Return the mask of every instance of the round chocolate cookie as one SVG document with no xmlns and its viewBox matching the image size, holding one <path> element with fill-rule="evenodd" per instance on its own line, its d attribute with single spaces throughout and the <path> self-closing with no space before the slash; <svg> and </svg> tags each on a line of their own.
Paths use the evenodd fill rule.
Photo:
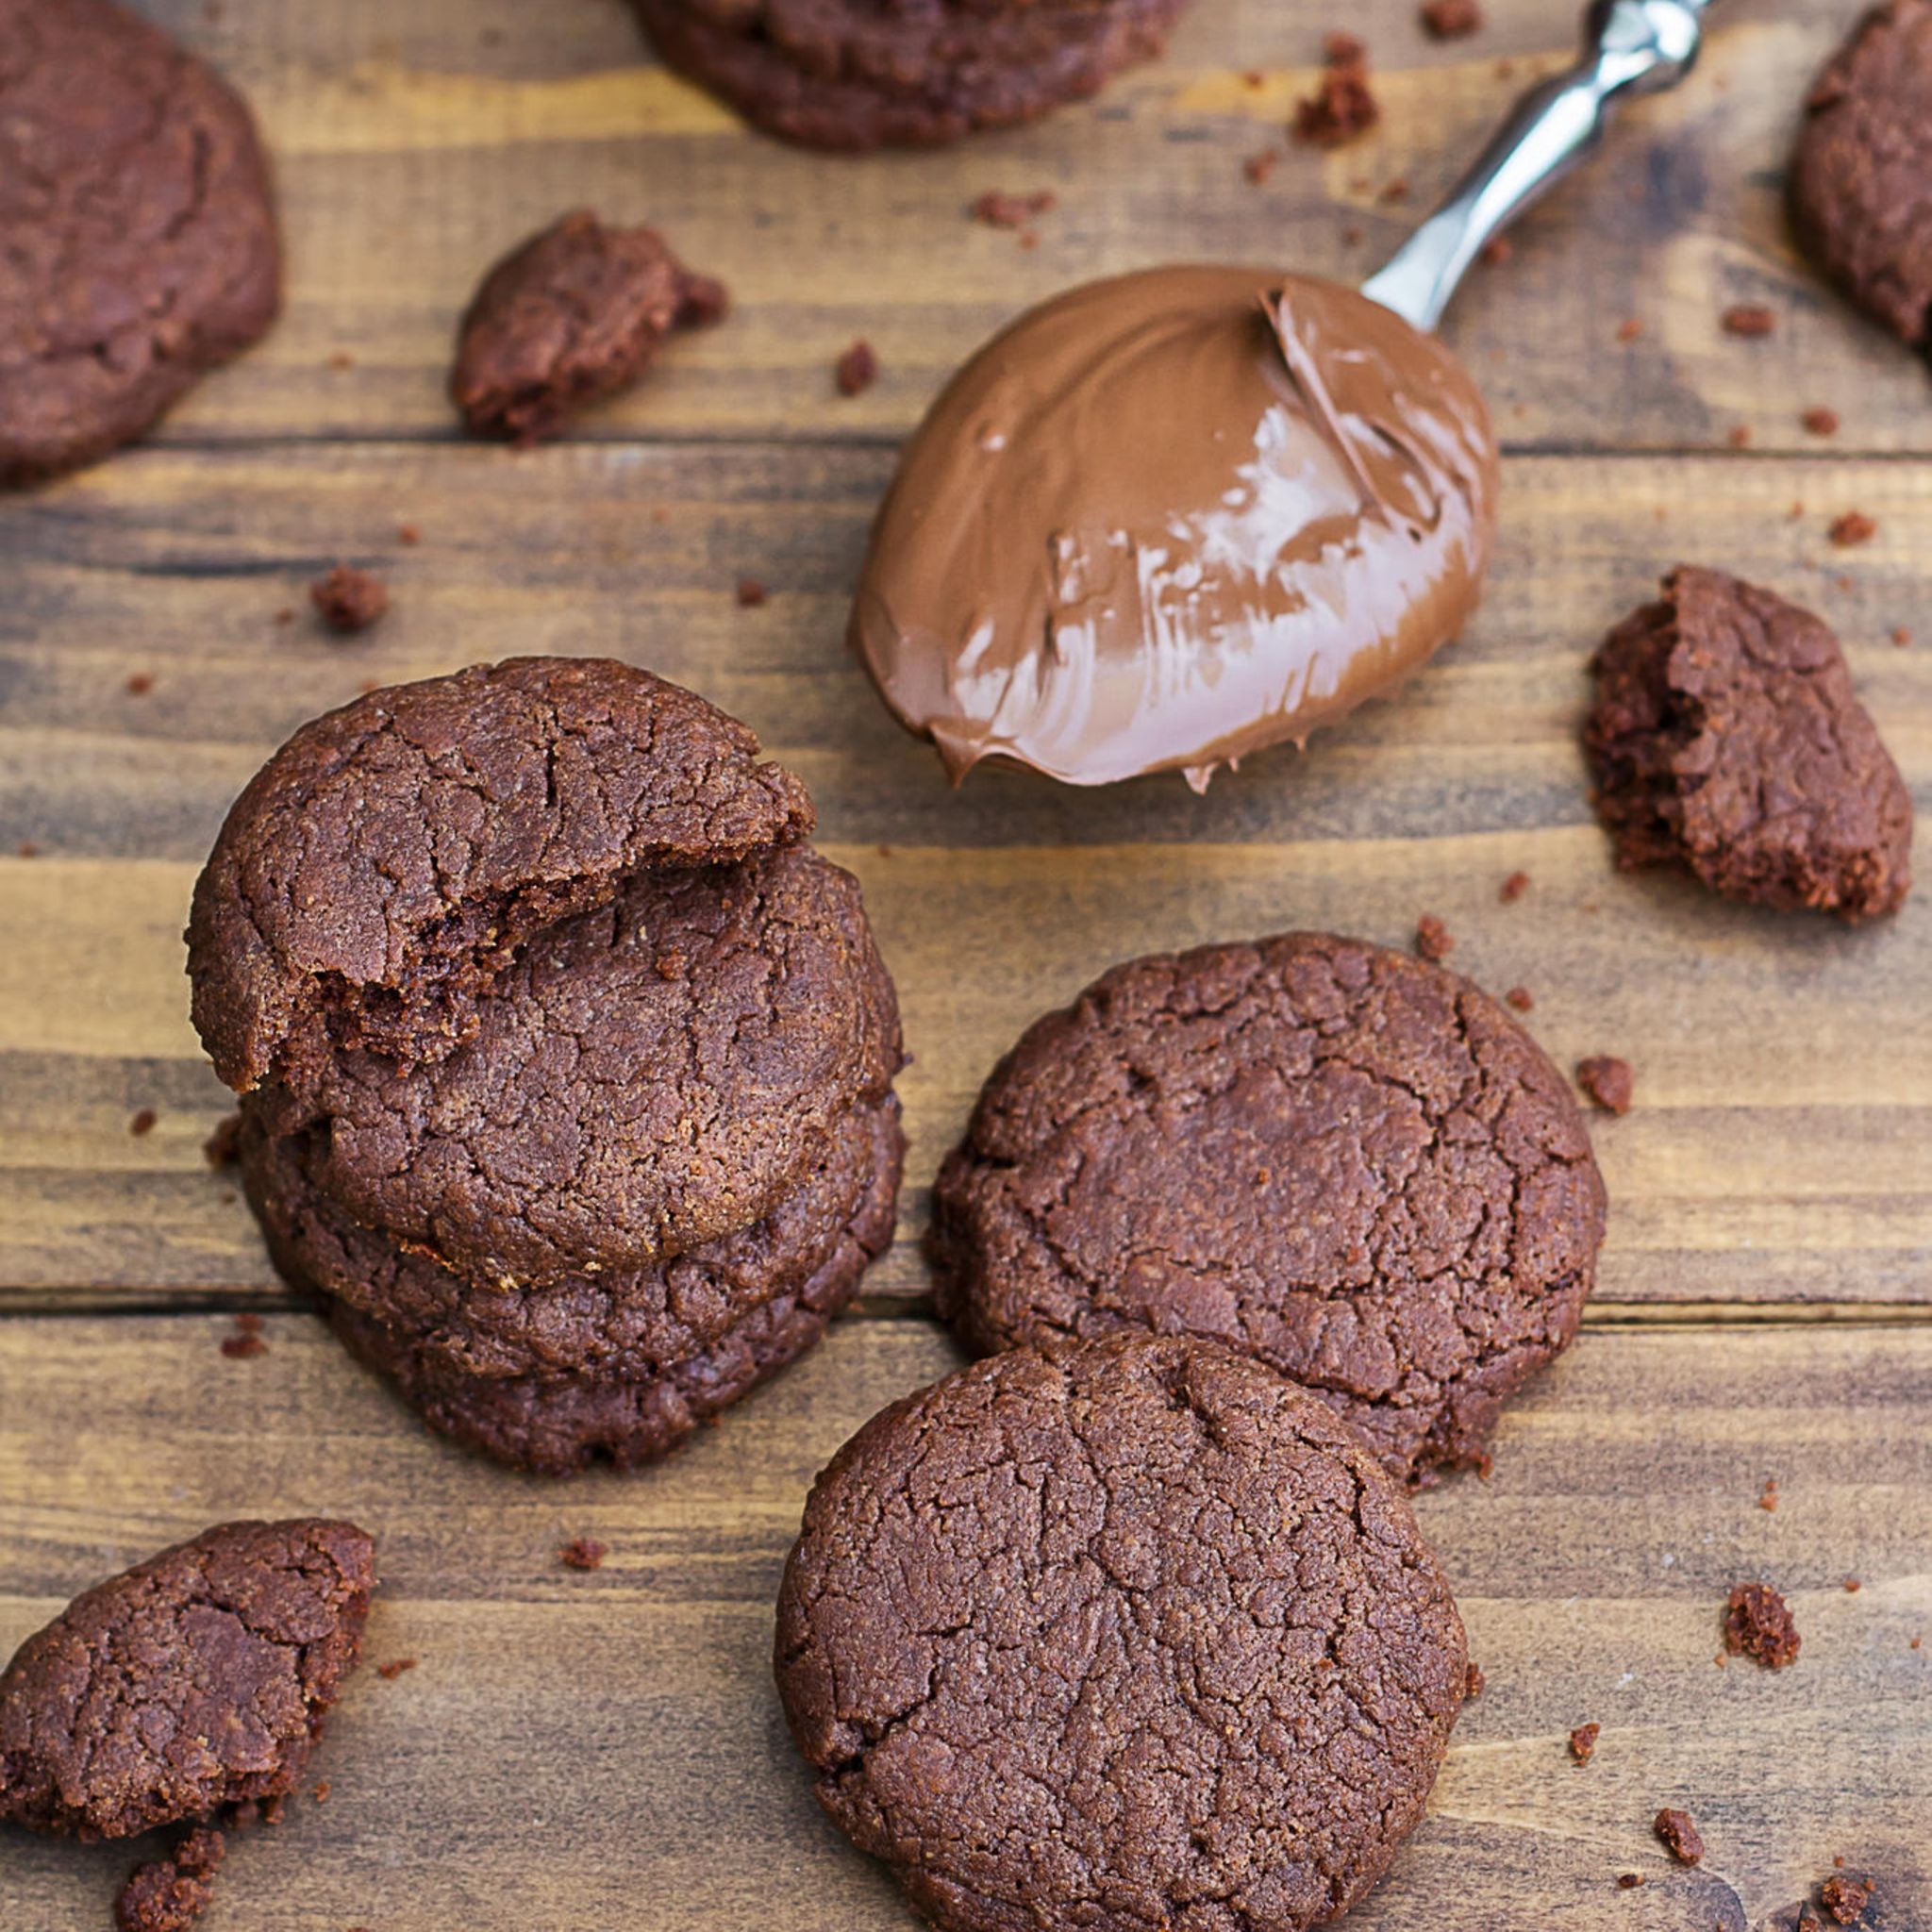
<svg viewBox="0 0 1932 1932">
<path fill-rule="evenodd" d="M 912 8 L 894 0 L 633 0 L 641 18 L 666 64 L 722 98 L 756 125 L 788 140 L 821 148 L 851 150 L 945 144 L 976 130 L 1016 124 L 1098 90 L 1119 68 L 1158 56 L 1188 0 L 933 0 Z"/>
<path fill-rule="evenodd" d="M 901 1063 L 896 1005 L 854 880 L 808 848 L 793 845 L 731 866 L 640 873 L 610 902 L 535 935 L 476 1008 L 477 1032 L 447 1058 L 400 1077 L 385 1055 L 341 1050 L 320 1068 L 308 1099 L 272 1085 L 258 1091 L 263 1126 L 277 1134 L 313 1130 L 312 1181 L 347 1213 L 487 1289 L 546 1286 L 575 1274 L 648 1266 L 760 1221 L 824 1157 L 835 1126 L 856 1104 L 882 1099 Z"/>
<path fill-rule="evenodd" d="M 1807 251 L 1846 293 L 1910 345 L 1932 345 L 1932 0 L 1893 0 L 1870 11 L 1820 75 L 1809 95 L 1790 173 L 1790 191 L 1795 224 Z"/>
<path fill-rule="evenodd" d="M 247 347 L 268 328 L 279 307 L 280 254 L 269 173 L 247 107 L 222 79 L 136 14 L 106 0 L 0 0 L 0 485 L 31 482 L 92 460 L 140 435 L 204 373 Z"/>
<path fill-rule="evenodd" d="M 301 1093 L 341 1048 L 371 1050 L 403 1064 L 443 1058 L 475 1030 L 477 1001 L 531 934 L 569 914 L 609 903 L 626 877 L 648 870 L 727 862 L 807 837 L 813 816 L 802 784 L 779 766 L 759 763 L 755 734 L 691 691 L 612 659 L 514 659 L 368 694 L 303 726 L 252 780 L 232 808 L 197 885 L 187 936 L 194 1023 L 222 1079 L 244 1092 L 273 1073 Z"/>
<path fill-rule="evenodd" d="M 282 1274 L 405 1334 L 419 1356 L 457 1373 L 497 1378 L 586 1376 L 648 1381 L 697 1355 L 753 1309 L 816 1275 L 855 1236 L 872 1253 L 890 1235 L 892 1199 L 902 1149 L 897 1101 L 890 1099 L 853 1109 L 835 1128 L 824 1157 L 764 1220 L 647 1270 L 574 1276 L 545 1290 L 481 1288 L 353 1220 L 318 1190 L 310 1173 L 315 1148 L 310 1136 L 275 1139 L 261 1131 L 253 1101 L 244 1104 L 240 1157 L 242 1181 Z"/>
<path fill-rule="evenodd" d="M 654 1461 L 678 1446 L 696 1428 L 810 1350 L 856 1294 L 868 1265 L 891 1244 L 902 1154 L 894 1117 L 890 1146 L 873 1171 L 866 1193 L 811 1275 L 754 1307 L 694 1354 L 643 1376 L 578 1374 L 503 1378 L 465 1373 L 422 1335 L 335 1302 L 331 1310 L 337 1333 L 358 1360 L 388 1378 L 432 1429 L 500 1462 L 545 1475 L 566 1475 L 601 1460 L 622 1470 Z"/>
<path fill-rule="evenodd" d="M 1297 934 L 1128 963 L 1106 974 L 1071 1008 L 1039 1020 L 994 1072 L 936 1186 L 932 1241 L 941 1311 L 977 1351 L 1131 1328 L 1207 1337 L 1252 1354 L 1324 1397 L 1403 1475 L 1479 1458 L 1506 1396 L 1574 1337 L 1604 1230 L 1605 1194 L 1579 1111 L 1561 1075 L 1522 1028 L 1474 986 L 1441 968 L 1353 940 Z"/>
<path fill-rule="evenodd" d="M 37 1830 L 117 1839 L 286 1792 L 297 1783 L 343 1677 L 354 1667 L 375 1578 L 371 1538 L 346 1522 L 297 1521 L 221 1524 L 91 1590 L 22 1646 L 0 1678 L 0 1815 Z"/>
<path fill-rule="evenodd" d="M 1333 1412 L 1258 1362 L 1193 1340 L 1119 1337 L 1101 1342 L 1018 1350 L 974 1365 L 883 1411 L 842 1448 L 815 1484 L 779 1595 L 775 1673 L 786 1714 L 826 1811 L 860 1848 L 890 1862 L 917 1907 L 948 1932 L 1033 1932 L 1046 1924 L 1111 1932 L 1294 1932 L 1340 1914 L 1372 1887 L 1422 1814 L 1465 1690 L 1466 1641 L 1452 1596 L 1397 1485 Z"/>
</svg>

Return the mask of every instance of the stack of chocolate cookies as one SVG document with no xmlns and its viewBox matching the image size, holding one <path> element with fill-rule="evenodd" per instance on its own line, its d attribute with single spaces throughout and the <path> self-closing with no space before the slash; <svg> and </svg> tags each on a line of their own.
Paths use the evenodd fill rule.
<svg viewBox="0 0 1932 1932">
<path fill-rule="evenodd" d="M 891 1237 L 903 1146 L 891 1081 L 902 1060 L 896 1001 L 853 879 L 811 850 L 812 807 L 794 775 L 759 758 L 752 733 L 687 691 L 609 660 L 521 659 L 373 693 L 302 728 L 242 793 L 198 883 L 188 934 L 195 1022 L 220 1074 L 243 1096 L 240 1145 L 245 1187 L 283 1274 L 328 1298 L 340 1335 L 438 1430 L 509 1464 L 548 1473 L 649 1460 L 815 1342 Z"/>
</svg>

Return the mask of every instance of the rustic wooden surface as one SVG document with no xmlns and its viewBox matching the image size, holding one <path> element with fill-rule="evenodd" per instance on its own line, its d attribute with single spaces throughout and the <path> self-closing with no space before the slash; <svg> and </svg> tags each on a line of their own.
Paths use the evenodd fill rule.
<svg viewBox="0 0 1932 1932">
<path fill-rule="evenodd" d="M 1559 1061 L 1617 1051 L 1638 1068 L 1638 1109 L 1595 1130 L 1614 1205 L 1600 1291 L 1582 1344 L 1504 1424 L 1493 1482 L 1454 1481 L 1421 1501 L 1491 1681 L 1463 1722 L 1429 1822 L 1357 1922 L 1374 1926 L 1782 1928 L 1836 1854 L 1882 1881 L 1873 1925 L 1932 1929 L 1932 893 L 1865 933 L 1751 914 L 1667 879 L 1617 877 L 1589 816 L 1574 734 L 1592 641 L 1680 558 L 1737 568 L 1827 614 L 1923 807 L 1932 794 L 1932 397 L 1926 369 L 1851 317 L 1796 259 L 1780 216 L 1781 171 L 1805 83 L 1860 0 L 1725 0 L 1694 81 L 1626 116 L 1605 155 L 1517 228 L 1512 260 L 1475 275 L 1446 331 L 1491 398 L 1507 450 L 1506 525 L 1486 606 L 1470 635 L 1397 700 L 1191 797 L 1171 780 L 1083 796 L 990 773 L 949 793 L 929 753 L 897 734 L 840 646 L 846 595 L 893 446 L 958 357 L 1024 304 L 1082 277 L 1173 258 L 1271 259 L 1347 278 L 1367 272 L 1574 32 L 1571 0 L 1491 0 L 1477 40 L 1433 45 L 1405 0 L 1357 7 L 1387 115 L 1373 137 L 1327 158 L 1285 147 L 1281 127 L 1338 13 L 1310 0 L 1198 0 L 1167 61 L 1036 127 L 933 156 L 824 159 L 761 142 L 648 63 L 623 0 L 143 0 L 248 89 L 277 156 L 291 253 L 289 312 L 260 349 L 202 388 L 149 447 L 0 510 L 0 1654 L 100 1574 L 225 1515 L 342 1509 L 378 1533 L 387 1582 L 373 1649 L 423 1660 L 397 1681 L 356 1680 L 320 1767 L 335 1794 L 236 1853 L 207 1932 L 905 1925 L 893 1889 L 817 1821 L 768 1689 L 769 1599 L 810 1474 L 865 1415 L 954 1360 L 922 1306 L 924 1186 L 987 1069 L 1027 1019 L 1133 952 L 1306 924 L 1404 943 L 1425 909 L 1456 932 L 1457 967 L 1537 995 L 1532 1025 Z M 468 1462 L 421 1435 L 277 1289 L 233 1189 L 199 1154 L 225 1103 L 187 1026 L 179 934 L 192 877 L 234 791 L 289 729 L 360 687 L 525 650 L 608 651 L 690 682 L 751 722 L 815 790 L 827 850 L 860 874 L 907 1008 L 911 1158 L 902 1239 L 828 1347 L 660 1472 L 548 1488 Z M 738 309 L 558 448 L 520 457 L 458 441 L 441 391 L 453 319 L 489 259 L 564 207 L 660 223 L 690 259 L 732 282 Z M 33 1932 L 98 1925 L 127 1857 L 0 1835 L 0 1927 Z M 1807 1649 L 1790 1673 L 1711 1668 L 1725 1588 L 1761 1574 L 1792 1595 Z M 396 607 L 370 640 L 325 641 L 301 609 L 306 582 L 340 556 L 381 570 Z M 987 188 L 1058 193 L 1032 249 L 964 217 Z M 1698 1874 L 1669 1870 L 1646 1826 L 1665 1802 L 1697 1814 L 1713 1852 Z M 863 335 L 885 369 L 868 395 L 838 397 L 830 364 Z M 223 1358 L 227 1310 L 270 1311 L 268 1356 Z M 585 1533 L 612 1546 L 594 1576 L 557 1569 L 556 1545 Z M 1739 301 L 1771 306 L 1776 332 L 1740 341 L 1718 319 Z M 1836 551 L 1825 527 L 1851 508 L 1879 519 L 1872 545 Z M 1590 1718 L 1607 1728 L 1588 1772 L 1565 1761 L 1562 1734 Z M 1798 423 L 1814 403 L 1842 419 L 1829 441 Z M 1264 187 L 1241 164 L 1282 146 Z"/>
</svg>

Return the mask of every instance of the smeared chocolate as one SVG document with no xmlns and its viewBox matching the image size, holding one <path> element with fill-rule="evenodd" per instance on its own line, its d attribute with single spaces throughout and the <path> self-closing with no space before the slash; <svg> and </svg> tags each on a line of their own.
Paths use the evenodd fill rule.
<svg viewBox="0 0 1932 1932">
<path fill-rule="evenodd" d="M 932 738 L 956 781 L 981 759 L 997 758 L 1083 786 L 1178 768 L 1200 790 L 1218 766 L 1336 720 L 1455 638 L 1475 606 L 1492 533 L 1499 462 L 1484 403 L 1445 348 L 1375 303 L 1337 284 L 1250 269 L 1181 266 L 1144 272 L 1077 288 L 1025 314 L 961 368 L 912 438 L 877 520 L 852 622 L 852 639 L 891 708 L 912 731 Z"/>
</svg>

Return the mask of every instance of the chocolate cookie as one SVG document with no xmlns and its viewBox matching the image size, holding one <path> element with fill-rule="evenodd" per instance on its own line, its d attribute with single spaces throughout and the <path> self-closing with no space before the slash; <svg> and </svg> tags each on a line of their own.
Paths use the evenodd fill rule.
<svg viewBox="0 0 1932 1932">
<path fill-rule="evenodd" d="M 993 1073 L 935 1189 L 932 1242 L 941 1311 L 976 1351 L 1130 1329 L 1190 1334 L 1231 1344 L 1290 1375 L 1341 1412 L 1399 1474 L 1478 1459 L 1506 1397 L 1574 1336 L 1604 1229 L 1605 1195 L 1579 1112 L 1561 1076 L 1524 1031 L 1474 986 L 1437 966 L 1352 940 L 1299 934 L 1126 963 L 1032 1026 Z"/>
<path fill-rule="evenodd" d="M 779 1595 L 775 1671 L 786 1714 L 827 1812 L 860 1848 L 890 1862 L 916 1907 L 948 1932 L 1033 1932 L 1044 1925 L 1200 1932 L 1294 1932 L 1340 1914 L 1370 1889 L 1422 1814 L 1467 1683 L 1465 1637 L 1448 1589 L 1396 1484 L 1333 1413 L 1260 1363 L 1192 1340 L 1118 1337 L 1102 1342 L 1012 1352 L 971 1367 L 882 1412 L 842 1448 L 815 1484 Z"/>
<path fill-rule="evenodd" d="M 672 331 L 715 322 L 726 309 L 726 291 L 717 280 L 687 272 L 656 230 L 608 228 L 589 210 L 576 210 L 526 241 L 490 271 L 463 320 L 450 386 L 451 398 L 473 434 L 504 437 L 524 445 L 557 434 L 576 412 L 634 384 Z"/>
<path fill-rule="evenodd" d="M 1158 56 L 1188 0 L 936 0 L 912 8 L 892 0 L 634 0 L 641 18 L 666 64 L 710 91 L 765 131 L 814 147 L 854 150 L 947 143 L 975 130 L 1012 125 L 1097 91 L 1119 68 Z"/>
<path fill-rule="evenodd" d="M 93 460 L 140 435 L 207 371 L 246 348 L 265 331 L 279 308 L 280 255 L 268 168 L 246 106 L 215 74 L 134 13 L 105 0 L 0 0 L 0 485 L 31 482 Z"/>
<path fill-rule="evenodd" d="M 1790 190 L 1795 224 L 1807 251 L 1848 295 L 1910 345 L 1932 345 L 1932 5 L 1926 0 L 1893 0 L 1872 10 L 1827 65 L 1810 92 L 1790 173 Z"/>
<path fill-rule="evenodd" d="M 759 763 L 753 732 L 690 691 L 611 659 L 512 659 L 372 693 L 303 726 L 254 778 L 232 808 L 196 888 L 187 937 L 195 1024 L 222 1079 L 242 1092 L 274 1073 L 298 1094 L 339 1047 L 371 1050 L 405 1063 L 441 1058 L 476 1029 L 476 1003 L 529 935 L 565 916 L 611 902 L 625 877 L 654 869 L 724 862 L 805 838 L 813 820 L 802 784 L 778 766 Z"/>
<path fill-rule="evenodd" d="M 854 1108 L 836 1127 L 824 1158 L 765 1220 L 647 1270 L 574 1276 L 545 1291 L 516 1285 L 489 1292 L 350 1218 L 315 1185 L 316 1148 L 309 1136 L 277 1140 L 261 1131 L 253 1101 L 246 1103 L 241 1151 L 242 1178 L 283 1274 L 408 1336 L 414 1353 L 455 1373 L 502 1379 L 584 1376 L 649 1381 L 702 1352 L 753 1309 L 807 1281 L 832 1261 L 858 1228 L 861 1245 L 874 1253 L 891 1234 L 890 1217 L 879 1233 L 879 1190 L 897 1175 L 902 1152 L 897 1102 Z"/>
<path fill-rule="evenodd" d="M 374 1579 L 372 1540 L 347 1523 L 305 1520 L 219 1525 L 90 1591 L 21 1647 L 0 1680 L 0 1815 L 36 1830 L 116 1839 L 290 1791 L 300 1779 L 324 1717 L 356 1659 Z"/>
<path fill-rule="evenodd" d="M 422 1334 L 336 1303 L 331 1310 L 339 1337 L 365 1365 L 387 1377 L 431 1428 L 502 1463 L 558 1477 L 603 1460 L 622 1470 L 657 1460 L 676 1447 L 695 1429 L 812 1348 L 856 1294 L 867 1266 L 891 1243 L 902 1155 L 893 1109 L 889 1147 L 872 1172 L 866 1194 L 811 1275 L 760 1302 L 691 1356 L 666 1364 L 656 1374 L 532 1375 L 505 1378 L 464 1373 Z"/>
<path fill-rule="evenodd" d="M 1593 662 L 1598 692 L 1582 735 L 1596 779 L 1596 811 L 1614 840 L 1621 867 L 1680 864 L 1713 891 L 1778 908 L 1829 910 L 1851 922 L 1894 910 L 1908 893 L 1912 803 L 1899 772 L 1855 694 L 1838 641 L 1823 622 L 1771 592 L 1721 573 L 1686 566 L 1665 578 L 1663 599 L 1641 608 L 1609 634 Z"/>
<path fill-rule="evenodd" d="M 896 1005 L 854 880 L 807 848 L 793 845 L 729 866 L 643 873 L 625 882 L 613 901 L 534 936 L 476 1008 L 476 1034 L 448 1057 L 399 1079 L 385 1055 L 343 1050 L 318 1071 L 309 1097 L 261 1088 L 263 1124 L 277 1133 L 318 1128 L 313 1181 L 348 1213 L 489 1290 L 548 1285 L 585 1272 L 645 1267 L 760 1221 L 823 1156 L 834 1127 L 854 1105 L 882 1099 L 901 1063 Z"/>
</svg>

